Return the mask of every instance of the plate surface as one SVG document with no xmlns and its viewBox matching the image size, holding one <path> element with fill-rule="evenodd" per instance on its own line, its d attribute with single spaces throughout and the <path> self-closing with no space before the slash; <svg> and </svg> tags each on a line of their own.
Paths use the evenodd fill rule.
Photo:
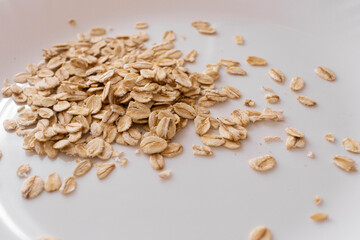
<svg viewBox="0 0 360 240">
<path fill-rule="evenodd" d="M 242 99 L 251 98 L 257 102 L 256 111 L 267 106 L 261 86 L 272 87 L 281 98 L 281 102 L 270 107 L 284 110 L 286 121 L 282 123 L 259 122 L 248 128 L 249 136 L 240 150 L 215 149 L 214 158 L 194 157 L 190 146 L 201 143 L 192 123 L 174 139 L 184 145 L 184 153 L 176 158 L 166 160 L 166 168 L 173 170 L 172 180 L 162 182 L 151 168 L 145 155 L 136 155 L 133 148 L 115 146 L 125 152 L 130 164 L 125 168 L 117 168 L 105 181 L 98 181 L 94 170 L 78 180 L 78 189 L 70 196 L 44 193 L 34 200 L 23 200 L 19 190 L 23 180 L 16 176 L 16 168 L 23 163 L 30 163 L 33 173 L 44 178 L 55 170 L 62 177 L 71 176 L 76 163 L 63 156 L 55 161 L 22 151 L 22 138 L 0 129 L 0 148 L 4 155 L 0 162 L 0 239 L 15 240 L 29 240 L 38 237 L 52 235 L 64 240 L 128 239 L 187 240 L 246 239 L 251 229 L 258 225 L 266 225 L 273 231 L 274 239 L 358 239 L 360 235 L 360 200 L 360 173 L 347 174 L 332 164 L 332 155 L 345 154 L 359 162 L 359 156 L 345 151 L 341 145 L 342 138 L 351 137 L 360 140 L 359 88 L 358 57 L 360 53 L 360 3 L 354 0 L 336 1 L 242 0 L 203 1 L 127 0 L 118 1 L 70 0 L 57 1 L 53 0 L 0 0 L 0 78 L 4 79 L 24 70 L 26 64 L 40 62 L 42 49 L 75 38 L 77 32 L 88 32 L 94 26 L 115 28 L 109 35 L 136 32 L 135 23 L 142 20 L 149 23 L 150 44 L 160 41 L 164 30 L 174 30 L 178 36 L 176 47 L 186 52 L 196 48 L 199 54 L 196 64 L 188 65 L 192 71 L 201 71 L 207 63 L 215 63 L 221 58 L 237 59 L 248 73 L 246 77 L 229 76 L 222 70 L 218 86 L 233 85 L 242 91 L 243 98 L 237 102 L 232 100 L 212 108 L 212 116 L 228 116 L 233 109 L 244 108 Z M 305 132 L 307 141 L 306 149 L 285 151 L 285 126 L 291 126 Z M 248 167 L 249 158 L 271 153 L 278 161 L 277 169 L 265 174 L 259 174 Z M 291 92 L 288 87 L 291 77 L 302 76 L 306 82 L 306 88 L 299 94 L 313 97 L 319 105 L 310 109 L 296 102 L 297 93 Z M 190 25 L 193 20 L 209 20 L 219 33 L 215 36 L 200 35 Z M 6 98 L 0 101 L 0 122 L 16 116 L 17 106 Z M 335 82 L 324 81 L 315 75 L 314 68 L 319 65 L 329 66 L 339 76 Z M 287 77 L 285 84 L 277 84 L 266 75 L 269 68 L 281 68 Z M 248 55 L 264 57 L 270 64 L 265 67 L 250 67 L 245 60 Z M 329 220 L 320 224 L 310 221 L 309 216 L 316 212 L 329 213 Z M 262 137 L 272 135 L 281 137 L 281 143 L 264 143 Z M 335 133 L 336 143 L 325 142 L 324 135 L 329 132 Z M 244 36 L 244 46 L 235 45 L 233 38 L 236 34 Z M 313 205 L 315 195 L 321 195 L 325 202 L 320 206 Z M 74 17 L 79 24 L 73 28 L 66 22 Z M 315 160 L 305 157 L 312 150 L 316 155 Z"/>
</svg>

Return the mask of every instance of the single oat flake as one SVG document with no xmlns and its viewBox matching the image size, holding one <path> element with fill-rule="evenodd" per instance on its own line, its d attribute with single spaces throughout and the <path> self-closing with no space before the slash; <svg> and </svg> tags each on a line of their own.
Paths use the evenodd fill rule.
<svg viewBox="0 0 360 240">
<path fill-rule="evenodd" d="M 61 193 L 66 195 L 71 193 L 76 190 L 77 184 L 76 180 L 74 176 L 73 176 L 71 177 L 64 178 L 63 182 L 59 190 Z"/>
<path fill-rule="evenodd" d="M 30 176 L 32 177 L 28 177 L 23 183 L 21 188 L 21 192 L 22 196 L 26 199 L 32 199 L 38 196 L 43 192 L 44 188 L 44 181 L 38 176 Z"/>
<path fill-rule="evenodd" d="M 258 57 L 254 56 L 250 56 L 246 58 L 248 59 L 245 61 L 249 62 L 247 63 L 253 66 L 263 66 L 267 65 L 267 61 L 265 59 Z"/>
<path fill-rule="evenodd" d="M 304 82 L 303 78 L 299 77 L 293 77 L 291 81 L 289 86 L 292 91 L 298 91 L 302 90 L 305 86 L 305 80 Z"/>
<path fill-rule="evenodd" d="M 347 151 L 354 153 L 360 153 L 360 144 L 357 140 L 350 138 L 346 138 L 342 140 L 342 144 Z"/>
<path fill-rule="evenodd" d="M 115 168 L 116 167 L 114 163 L 97 163 L 96 165 L 97 173 L 97 177 L 101 180 L 105 179 Z"/>
<path fill-rule="evenodd" d="M 338 167 L 343 170 L 348 172 L 352 171 L 356 171 L 357 170 L 355 165 L 355 161 L 351 158 L 343 155 L 335 155 L 333 158 L 333 163 Z"/>
<path fill-rule="evenodd" d="M 55 172 L 53 173 L 52 173 L 47 177 L 45 181 L 45 185 L 44 187 L 45 191 L 50 192 L 58 191 L 60 188 L 62 184 L 61 183 L 61 179 L 59 175 Z"/>
<path fill-rule="evenodd" d="M 308 97 L 304 96 L 298 96 L 297 99 L 300 103 L 306 106 L 313 106 L 317 104 L 316 101 Z"/>
<path fill-rule="evenodd" d="M 264 171 L 268 171 L 274 168 L 276 164 L 276 162 L 275 158 L 269 155 L 265 155 L 260 157 L 254 158 L 249 160 L 249 166 L 253 169 L 257 171 L 263 172 Z"/>
<path fill-rule="evenodd" d="M 270 69 L 268 73 L 271 78 L 272 79 L 277 82 L 281 83 L 285 81 L 285 77 L 282 71 L 278 69 L 273 69 L 275 68 L 271 69 Z"/>
<path fill-rule="evenodd" d="M 81 161 L 80 161 L 74 170 L 73 174 L 75 177 L 79 177 L 84 175 L 91 170 L 91 169 L 93 165 L 92 161 L 86 159 Z"/>
<path fill-rule="evenodd" d="M 320 222 L 324 221 L 328 219 L 328 214 L 324 213 L 316 213 L 310 216 L 310 218 L 316 222 Z"/>
<path fill-rule="evenodd" d="M 258 226 L 253 229 L 252 230 L 249 235 L 249 240 L 272 240 L 272 233 L 270 229 L 264 226 Z"/>
<path fill-rule="evenodd" d="M 212 150 L 209 146 L 205 146 L 193 145 L 193 154 L 199 156 L 209 156 L 213 155 L 213 151 Z"/>
<path fill-rule="evenodd" d="M 322 66 L 317 66 L 319 67 L 315 68 L 315 73 L 321 78 L 328 81 L 334 81 L 336 80 L 336 76 L 334 72 L 330 69 L 326 67 Z"/>
</svg>

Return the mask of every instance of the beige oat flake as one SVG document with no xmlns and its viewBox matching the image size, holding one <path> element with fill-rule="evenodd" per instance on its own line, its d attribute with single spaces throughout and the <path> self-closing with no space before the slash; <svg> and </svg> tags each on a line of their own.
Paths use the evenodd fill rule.
<svg viewBox="0 0 360 240">
<path fill-rule="evenodd" d="M 254 158 L 249 160 L 249 166 L 253 169 L 257 171 L 263 172 L 264 171 L 268 171 L 274 168 L 276 164 L 276 162 L 275 158 L 269 155 L 265 155 L 260 157 Z"/>
<path fill-rule="evenodd" d="M 328 214 L 322 213 L 316 213 L 310 216 L 310 218 L 316 222 L 320 222 L 324 221 L 328 219 Z"/>
<path fill-rule="evenodd" d="M 4 119 L 3 125 L 5 130 L 8 131 L 12 131 L 16 129 L 17 128 L 17 124 L 15 120 L 7 119 L 5 121 Z"/>
<path fill-rule="evenodd" d="M 59 175 L 55 172 L 53 173 L 52 173 L 47 177 L 45 181 L 45 185 L 44 187 L 45 191 L 50 192 L 58 191 L 60 188 L 62 184 L 61 183 L 61 179 Z"/>
<path fill-rule="evenodd" d="M 117 166 L 113 163 L 97 163 L 96 165 L 97 173 L 97 177 L 101 180 L 105 179 L 115 168 Z"/>
<path fill-rule="evenodd" d="M 165 162 L 162 155 L 158 153 L 150 155 L 150 164 L 152 168 L 156 170 L 160 170 L 164 168 L 165 164 Z"/>
<path fill-rule="evenodd" d="M 81 161 L 80 161 L 74 170 L 73 174 L 75 177 L 79 177 L 84 175 L 92 169 L 93 164 L 90 160 L 86 159 L 85 159 Z"/>
<path fill-rule="evenodd" d="M 342 140 L 342 144 L 345 149 L 350 152 L 355 153 L 360 153 L 360 143 L 356 140 L 352 138 L 346 138 Z"/>
<path fill-rule="evenodd" d="M 279 102 L 280 101 L 280 97 L 276 94 L 272 93 L 267 94 L 265 95 L 265 99 L 266 99 L 268 103 L 273 104 L 275 104 Z"/>
<path fill-rule="evenodd" d="M 315 73 L 321 78 L 328 81 L 332 81 L 336 80 L 336 76 L 334 72 L 330 69 L 326 67 L 322 66 L 319 66 L 315 68 Z"/>
<path fill-rule="evenodd" d="M 38 196 L 43 192 L 44 188 L 44 181 L 38 176 L 30 176 L 32 177 L 28 177 L 23 183 L 21 189 L 21 193 L 24 198 L 28 199 L 32 199 Z"/>
<path fill-rule="evenodd" d="M 72 177 L 68 177 L 64 178 L 63 182 L 59 190 L 61 193 L 66 195 L 71 193 L 76 190 L 77 184 L 76 180 L 74 176 L 70 176 Z"/>
<path fill-rule="evenodd" d="M 272 240 L 272 233 L 270 229 L 264 226 L 258 226 L 253 229 L 252 230 L 249 235 L 249 240 Z"/>
<path fill-rule="evenodd" d="M 245 61 L 249 62 L 247 63 L 253 66 L 263 66 L 267 65 L 267 61 L 265 59 L 258 57 L 254 56 L 250 56 L 246 58 L 248 59 Z"/>
<path fill-rule="evenodd" d="M 282 71 L 278 69 L 273 69 L 275 68 L 271 69 L 270 69 L 268 73 L 271 78 L 272 79 L 277 82 L 281 83 L 285 81 L 285 77 Z"/>
<path fill-rule="evenodd" d="M 297 99 L 300 103 L 306 106 L 313 106 L 317 104 L 316 101 L 306 96 L 298 96 Z"/>
<path fill-rule="evenodd" d="M 348 172 L 351 171 L 355 171 L 357 170 L 355 166 L 355 162 L 352 158 L 342 155 L 335 155 L 333 158 L 333 163 L 338 167 L 343 170 Z"/>
<path fill-rule="evenodd" d="M 303 78 L 299 77 L 293 77 L 291 81 L 289 86 L 292 91 L 298 91 L 302 90 L 305 86 L 305 80 L 304 82 Z"/>
<path fill-rule="evenodd" d="M 213 155 L 213 151 L 212 150 L 209 146 L 205 146 L 193 145 L 193 154 L 199 156 L 209 156 Z"/>
</svg>

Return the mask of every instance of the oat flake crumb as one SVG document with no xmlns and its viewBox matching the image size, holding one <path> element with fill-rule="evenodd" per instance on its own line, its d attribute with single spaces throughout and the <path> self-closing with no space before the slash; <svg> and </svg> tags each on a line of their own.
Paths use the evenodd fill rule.
<svg viewBox="0 0 360 240">
<path fill-rule="evenodd" d="M 281 141 L 281 138 L 277 136 L 266 136 L 265 138 L 264 136 L 264 141 L 267 142 L 274 142 Z"/>
<path fill-rule="evenodd" d="M 311 158 L 315 158 L 315 154 L 312 152 L 308 152 L 307 157 Z"/>
<path fill-rule="evenodd" d="M 335 142 L 335 137 L 332 133 L 328 133 L 325 135 L 325 139 L 329 142 Z"/>
<path fill-rule="evenodd" d="M 235 43 L 238 45 L 243 45 L 244 44 L 244 40 L 242 36 L 238 35 L 234 37 Z"/>
<path fill-rule="evenodd" d="M 140 23 L 136 23 L 135 27 L 137 28 L 135 29 L 144 29 L 148 28 L 148 24 L 145 22 L 138 22 Z"/>
<path fill-rule="evenodd" d="M 76 24 L 76 20 L 74 19 L 69 19 L 68 22 L 70 25 L 75 26 Z"/>
<path fill-rule="evenodd" d="M 316 205 L 320 205 L 322 202 L 323 201 L 321 196 L 317 196 L 314 198 L 314 202 Z"/>
<path fill-rule="evenodd" d="M 170 178 L 172 173 L 170 169 L 166 170 L 165 170 L 159 173 L 158 175 L 161 179 L 165 180 Z"/>
</svg>

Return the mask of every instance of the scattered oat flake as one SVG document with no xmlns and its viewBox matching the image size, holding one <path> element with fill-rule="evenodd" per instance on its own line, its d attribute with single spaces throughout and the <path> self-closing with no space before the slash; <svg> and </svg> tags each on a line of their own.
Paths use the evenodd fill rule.
<svg viewBox="0 0 360 240">
<path fill-rule="evenodd" d="M 299 77 L 293 77 L 291 81 L 289 86 L 292 91 L 298 91 L 302 90 L 305 86 L 305 80 L 304 82 L 303 78 Z"/>
<path fill-rule="evenodd" d="M 1 159 L 3 155 L 1 149 L 0 152 L 0 159 Z"/>
<path fill-rule="evenodd" d="M 45 185 L 44 187 L 45 191 L 50 192 L 58 191 L 60 188 L 62 184 L 61 183 L 61 179 L 59 175 L 55 172 L 53 173 L 52 173 L 47 177 L 45 181 Z"/>
<path fill-rule="evenodd" d="M 329 142 L 335 142 L 335 137 L 332 133 L 328 133 L 326 134 L 325 135 L 325 139 Z"/>
<path fill-rule="evenodd" d="M 270 69 L 268 73 L 271 78 L 272 79 L 277 82 L 281 83 L 285 81 L 285 77 L 282 71 L 278 69 L 273 69 L 275 68 L 271 69 Z"/>
<path fill-rule="evenodd" d="M 68 177 L 64 178 L 63 182 L 59 190 L 62 194 L 69 194 L 76 190 L 77 184 L 76 180 L 74 176 L 70 176 L 72 177 Z"/>
<path fill-rule="evenodd" d="M 252 230 L 249 235 L 249 240 L 272 240 L 272 233 L 270 229 L 264 226 L 258 226 L 253 229 Z"/>
<path fill-rule="evenodd" d="M 320 222 L 324 221 L 328 219 L 328 214 L 322 213 L 316 213 L 310 216 L 310 218 L 316 222 Z"/>
<path fill-rule="evenodd" d="M 76 24 L 76 20 L 74 19 L 69 19 L 68 22 L 70 25 L 75 26 Z"/>
<path fill-rule="evenodd" d="M 300 103 L 306 106 L 313 106 L 317 104 L 316 101 L 308 97 L 304 96 L 298 96 L 297 99 Z"/>
<path fill-rule="evenodd" d="M 247 72 L 241 68 L 237 66 L 229 66 L 225 68 L 227 69 L 226 70 L 228 74 L 235 75 L 239 75 L 243 76 L 247 74 Z"/>
<path fill-rule="evenodd" d="M 84 175 L 91 170 L 91 169 L 93 165 L 92 161 L 87 159 L 83 159 L 85 160 L 80 161 L 74 170 L 73 174 L 75 177 L 79 177 Z"/>
<path fill-rule="evenodd" d="M 303 138 L 305 135 L 300 131 L 296 129 L 291 127 L 287 127 L 285 130 L 288 135 L 300 138 Z"/>
<path fill-rule="evenodd" d="M 193 145 L 193 154 L 199 156 L 209 156 L 213 155 L 213 151 L 212 150 L 209 146 L 205 146 Z"/>
<path fill-rule="evenodd" d="M 142 152 L 141 151 L 140 149 L 136 149 L 135 152 L 136 155 L 138 155 Z"/>
<path fill-rule="evenodd" d="M 144 29 L 148 28 L 148 24 L 145 22 L 138 22 L 140 23 L 136 23 L 135 27 L 137 28 L 135 29 Z"/>
<path fill-rule="evenodd" d="M 168 170 L 165 170 L 159 173 L 158 175 L 161 179 L 165 180 L 170 178 L 172 174 L 172 172 L 169 168 Z"/>
<path fill-rule="evenodd" d="M 250 56 L 246 58 L 248 59 L 245 61 L 249 62 L 247 63 L 253 66 L 263 66 L 267 65 L 267 61 L 265 59 L 258 57 L 254 56 Z"/>
<path fill-rule="evenodd" d="M 254 158 L 249 160 L 249 166 L 253 169 L 257 171 L 263 172 L 264 171 L 268 171 L 274 168 L 276 164 L 276 162 L 275 158 L 269 155 L 265 155 L 260 157 Z"/>
<path fill-rule="evenodd" d="M 196 61 L 197 54 L 198 54 L 196 50 L 194 49 L 190 51 L 184 58 L 185 61 L 188 62 L 192 63 Z"/>
<path fill-rule="evenodd" d="M 342 140 L 342 144 L 345 149 L 350 152 L 355 153 L 360 153 L 360 143 L 356 140 L 352 138 L 346 138 Z"/>
<path fill-rule="evenodd" d="M 3 126 L 6 131 L 12 131 L 16 129 L 18 125 L 17 124 L 15 120 L 7 119 L 5 121 L 4 119 Z"/>
<path fill-rule="evenodd" d="M 271 88 L 264 86 L 262 86 L 262 89 L 268 92 L 274 93 L 274 90 Z"/>
<path fill-rule="evenodd" d="M 275 104 L 279 102 L 280 101 L 280 97 L 276 94 L 274 93 L 270 93 L 265 95 L 265 99 L 266 99 L 268 103 L 273 104 Z"/>
<path fill-rule="evenodd" d="M 322 202 L 323 201 L 321 196 L 317 196 L 314 198 L 314 202 L 316 205 L 320 205 Z"/>
<path fill-rule="evenodd" d="M 237 34 L 234 38 L 236 44 L 239 45 L 243 45 L 244 44 L 244 40 L 242 36 L 238 35 Z"/>
<path fill-rule="evenodd" d="M 105 179 L 115 168 L 116 167 L 114 163 L 98 163 L 96 164 L 97 174 L 98 178 L 101 180 Z"/>
<path fill-rule="evenodd" d="M 348 172 L 352 171 L 356 171 L 357 170 L 355 165 L 355 161 L 351 158 L 343 155 L 335 155 L 333 158 L 333 163 L 338 167 L 343 170 Z"/>
<path fill-rule="evenodd" d="M 21 192 L 22 196 L 26 199 L 32 199 L 38 196 L 43 192 L 44 188 L 44 181 L 38 176 L 30 176 L 32 177 L 28 177 L 23 183 L 21 188 Z"/>
<path fill-rule="evenodd" d="M 265 138 L 264 136 L 264 141 L 267 142 L 276 142 L 281 141 L 281 138 L 277 136 L 266 136 Z"/>
<path fill-rule="evenodd" d="M 330 69 L 326 67 L 322 66 L 317 66 L 319 67 L 315 68 L 315 73 L 321 78 L 328 81 L 332 81 L 336 80 L 336 76 L 334 72 Z"/>
<path fill-rule="evenodd" d="M 17 175 L 21 178 L 29 177 L 28 176 L 31 171 L 31 168 L 29 164 L 23 164 L 19 166 L 17 170 Z"/>
</svg>

